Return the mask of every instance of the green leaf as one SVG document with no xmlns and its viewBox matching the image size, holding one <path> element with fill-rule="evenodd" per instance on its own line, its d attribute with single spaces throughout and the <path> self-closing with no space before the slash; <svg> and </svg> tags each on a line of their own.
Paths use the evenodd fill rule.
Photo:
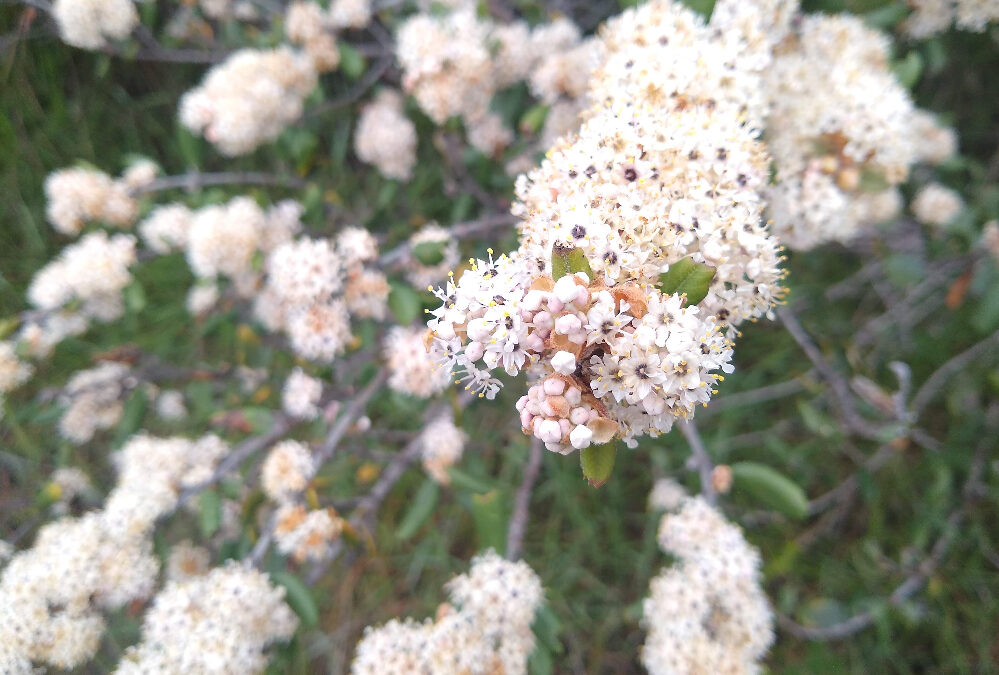
<svg viewBox="0 0 999 675">
<path fill-rule="evenodd" d="M 481 550 L 491 548 L 499 552 L 504 552 L 507 528 L 507 520 L 505 512 L 506 501 L 503 497 L 503 493 L 498 488 L 484 494 L 475 494 L 472 498 L 472 506 L 473 516 Z"/>
<path fill-rule="evenodd" d="M 355 48 L 344 42 L 339 42 L 338 47 L 340 54 L 340 69 L 348 78 L 356 80 L 363 74 L 367 67 L 367 62 L 364 56 Z"/>
<path fill-rule="evenodd" d="M 199 506 L 200 518 L 199 523 L 201 532 L 204 538 L 209 538 L 217 531 L 221 524 L 222 511 L 221 508 L 221 498 L 218 492 L 213 489 L 208 489 L 201 493 L 199 497 Z"/>
<path fill-rule="evenodd" d="M 792 518 L 801 519 L 808 515 L 808 499 L 801 487 L 782 474 L 766 465 L 754 462 L 739 462 L 731 466 L 735 488 L 745 491 L 774 509 Z"/>
<path fill-rule="evenodd" d="M 274 412 L 267 408 L 259 406 L 245 407 L 241 411 L 244 417 L 251 427 L 251 433 L 256 434 L 261 434 L 268 431 L 272 428 L 274 419 Z"/>
<path fill-rule="evenodd" d="M 308 586 L 292 573 L 282 570 L 270 573 L 274 582 L 286 589 L 286 599 L 289 605 L 306 627 L 313 627 L 318 624 L 319 612 L 317 605 Z"/>
<path fill-rule="evenodd" d="M 659 289 L 665 295 L 679 294 L 686 296 L 685 305 L 697 305 L 707 294 L 711 283 L 717 270 L 708 266 L 694 262 L 689 256 L 670 264 L 668 271 L 659 276 Z"/>
<path fill-rule="evenodd" d="M 518 125 L 521 131 L 525 133 L 536 133 L 543 127 L 549 111 L 549 105 L 538 104 L 528 109 L 522 116 Z"/>
<path fill-rule="evenodd" d="M 117 426 L 115 436 L 112 442 L 112 447 L 119 448 L 141 427 L 147 408 L 147 398 L 144 390 L 136 389 L 125 403 L 121 420 Z"/>
<path fill-rule="evenodd" d="M 567 247 L 556 244 L 553 248 L 551 262 L 553 279 L 557 280 L 568 274 L 574 274 L 578 272 L 584 272 L 591 281 L 593 280 L 593 273 L 588 261 L 584 253 L 581 249 L 574 247 Z"/>
<path fill-rule="evenodd" d="M 423 265 L 432 266 L 440 264 L 444 259 L 444 253 L 447 242 L 423 242 L 413 246 L 412 251 L 413 256 Z"/>
<path fill-rule="evenodd" d="M 411 286 L 403 283 L 392 283 L 388 299 L 389 308 L 400 325 L 409 325 L 419 316 L 423 308 L 421 297 Z"/>
<path fill-rule="evenodd" d="M 923 69 L 923 62 L 920 54 L 916 51 L 910 51 L 905 58 L 898 61 L 894 64 L 893 69 L 897 79 L 903 87 L 911 90 L 918 82 Z"/>
<path fill-rule="evenodd" d="M 469 474 L 455 467 L 450 467 L 447 472 L 451 478 L 452 486 L 473 493 L 485 493 L 492 489 L 492 485 L 484 480 Z"/>
<path fill-rule="evenodd" d="M 410 539 L 429 518 L 437 505 L 440 491 L 439 486 L 433 479 L 427 477 L 413 499 L 408 511 L 396 531 L 396 539 L 403 541 Z"/>
<path fill-rule="evenodd" d="M 613 442 L 600 445 L 592 445 L 580 451 L 580 461 L 584 476 L 593 487 L 598 488 L 605 484 L 613 470 L 616 453 L 616 446 Z"/>
<path fill-rule="evenodd" d="M 125 304 L 128 311 L 133 314 L 139 313 L 146 307 L 147 303 L 146 295 L 142 286 L 137 280 L 133 280 L 133 282 L 126 286 L 123 292 Z"/>
</svg>

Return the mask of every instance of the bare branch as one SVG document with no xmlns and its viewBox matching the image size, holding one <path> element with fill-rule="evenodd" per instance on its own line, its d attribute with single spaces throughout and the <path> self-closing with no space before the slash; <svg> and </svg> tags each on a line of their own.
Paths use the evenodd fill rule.
<svg viewBox="0 0 999 675">
<path fill-rule="evenodd" d="M 543 453 L 542 442 L 537 438 L 532 436 L 531 440 L 528 460 L 525 466 L 523 478 L 515 497 L 513 512 L 509 525 L 506 543 L 506 558 L 510 560 L 516 560 L 520 558 L 523 539 L 526 531 L 531 495 L 540 470 Z"/>
<path fill-rule="evenodd" d="M 331 459 L 337 448 L 339 443 L 350 427 L 363 413 L 368 403 L 373 396 L 384 384 L 387 378 L 387 371 L 383 368 L 376 375 L 368 385 L 348 404 L 336 422 L 330 430 L 322 445 L 314 453 L 315 463 L 317 467 L 321 466 Z"/>
<path fill-rule="evenodd" d="M 692 453 L 691 460 L 693 465 L 699 472 L 702 494 L 708 503 L 713 505 L 717 503 L 717 494 L 712 481 L 713 463 L 700 436 L 693 419 L 688 419 L 677 422 L 680 429 L 691 448 Z"/>
<path fill-rule="evenodd" d="M 450 239 L 464 239 L 500 228 L 512 225 L 518 220 L 508 213 L 496 213 L 474 220 L 456 224 L 448 228 Z M 411 244 L 407 241 L 397 246 L 380 257 L 378 265 L 383 268 L 395 266 L 404 263 L 411 250 Z"/>
<path fill-rule="evenodd" d="M 988 353 L 995 343 L 999 343 L 999 331 L 996 331 L 986 338 L 948 360 L 930 376 L 918 390 L 912 400 L 911 411 L 913 418 L 917 418 L 948 380 L 980 357 Z"/>
<path fill-rule="evenodd" d="M 279 175 L 257 172 L 230 172 L 208 173 L 192 172 L 185 174 L 158 178 L 151 182 L 134 190 L 132 195 L 137 196 L 173 189 L 182 189 L 191 191 L 205 187 L 214 186 L 240 184 L 274 186 L 279 186 L 300 189 L 304 188 L 307 184 L 303 179 L 288 175 Z"/>
</svg>

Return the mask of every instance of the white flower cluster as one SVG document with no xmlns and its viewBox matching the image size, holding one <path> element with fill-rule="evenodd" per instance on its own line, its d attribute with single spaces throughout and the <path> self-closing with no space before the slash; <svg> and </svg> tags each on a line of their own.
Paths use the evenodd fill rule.
<svg viewBox="0 0 999 675">
<path fill-rule="evenodd" d="M 304 491 L 317 468 L 315 460 L 309 447 L 300 441 L 292 440 L 285 440 L 274 446 L 270 451 L 261 468 L 261 485 L 267 497 L 276 502 L 283 503 L 291 500 Z"/>
<path fill-rule="evenodd" d="M 316 85 L 317 73 L 312 58 L 284 46 L 269 50 L 243 49 L 230 56 L 225 62 L 212 68 L 199 86 L 184 95 L 180 103 L 180 119 L 182 124 L 193 132 L 202 135 L 225 155 L 234 156 L 248 153 L 264 143 L 275 139 L 285 127 L 301 116 L 304 99 Z"/>
<path fill-rule="evenodd" d="M 766 76 L 765 87 L 771 103 L 771 116 L 767 131 L 768 146 L 774 158 L 776 184 L 768 191 L 775 232 L 788 247 L 806 249 L 828 241 L 848 241 L 866 226 L 895 217 L 901 208 L 901 198 L 895 186 L 906 180 L 911 165 L 919 161 L 940 162 L 953 153 L 957 140 L 928 114 L 917 110 L 891 70 L 889 39 L 853 15 L 804 15 L 788 45 L 779 49 Z"/>
<path fill-rule="evenodd" d="M 136 262 L 135 238 L 131 235 L 117 234 L 109 237 L 106 232 L 98 231 L 89 234 L 62 250 L 58 257 L 36 273 L 28 289 L 27 296 L 29 302 L 42 313 L 41 318 L 26 325 L 18 337 L 29 344 L 28 352 L 37 355 L 44 355 L 65 336 L 84 332 L 89 321 L 110 322 L 124 314 L 123 290 L 133 279 L 128 268 Z"/>
<path fill-rule="evenodd" d="M 649 596 L 643 604 L 643 622 L 649 632 L 641 652 L 641 661 L 651 675 L 688 675 L 692 673 L 761 673 L 759 662 L 773 641 L 773 617 L 767 599 L 760 586 L 760 557 L 758 551 L 747 543 L 738 527 L 729 523 L 700 496 L 685 500 L 678 512 L 663 516 L 659 532 L 659 543 L 663 550 L 679 559 L 675 565 L 662 571 L 651 583 Z"/>
<path fill-rule="evenodd" d="M 148 673 L 259 673 L 265 669 L 268 659 L 265 650 L 272 644 L 288 640 L 297 628 L 298 620 L 286 603 L 284 589 L 271 583 L 265 574 L 233 561 L 206 574 L 171 582 L 157 595 L 143 622 L 142 641 L 136 646 L 128 649 L 114 672 L 118 675 L 138 675 Z"/>
<path fill-rule="evenodd" d="M 118 483 L 108 497 L 103 510 L 89 513 L 80 518 L 65 518 L 42 527 L 32 548 L 15 555 L 0 576 L 0 665 L 5 673 L 31 673 L 30 662 L 38 662 L 67 670 L 85 662 L 96 652 L 106 623 L 100 610 L 119 608 L 132 601 L 150 596 L 160 567 L 153 551 L 151 537 L 155 521 L 175 508 L 181 487 L 203 480 L 229 448 L 214 435 L 195 441 L 181 438 L 159 439 L 143 435 L 133 437 L 114 457 L 118 470 Z"/>
<path fill-rule="evenodd" d="M 278 550 L 283 554 L 290 555 L 299 563 L 309 560 L 321 560 L 329 555 L 333 542 L 339 538 L 344 528 L 344 522 L 332 508 L 324 509 L 308 510 L 301 504 L 284 503 L 280 505 L 275 516 L 274 534 Z"/>
<path fill-rule="evenodd" d="M 61 467 L 52 473 L 50 480 L 45 489 L 47 495 L 55 500 L 51 507 L 52 512 L 59 516 L 64 516 L 68 514 L 73 501 L 82 496 L 92 491 L 93 487 L 87 474 L 77 467 Z"/>
<path fill-rule="evenodd" d="M 171 581 L 181 581 L 203 575 L 209 571 L 211 555 L 205 547 L 195 545 L 187 539 L 172 546 L 167 560 L 166 571 L 166 580 Z"/>
<path fill-rule="evenodd" d="M 433 356 L 487 398 L 494 396 L 500 385 L 488 372 L 501 367 L 512 376 L 530 366 L 535 384 L 517 404 L 524 430 L 543 440 L 550 450 L 565 453 L 608 441 L 617 434 L 632 446 L 637 436 L 667 433 L 675 419 L 690 417 L 696 405 L 708 402 L 719 371 L 731 372 L 732 345 L 727 338 L 742 321 L 768 314 L 782 293 L 779 248 L 762 221 L 762 191 L 768 178 L 768 161 L 754 128 L 746 124 L 747 110 L 760 117 L 763 106 L 754 87 L 737 88 L 739 56 L 750 50 L 735 39 L 729 51 L 692 11 L 672 2 L 655 1 L 624 13 L 601 30 L 603 63 L 594 73 L 589 95 L 594 104 L 579 132 L 558 142 L 538 169 L 518 179 L 515 214 L 522 217 L 519 250 L 513 255 L 478 262 L 436 294 L 443 301 L 430 322 Z M 714 273 L 705 297 L 695 306 L 686 306 L 686 298 L 659 291 L 660 276 L 682 261 L 710 268 Z M 552 279 L 554 257 L 580 255 L 589 271 Z"/>
<path fill-rule="evenodd" d="M 312 59 L 315 69 L 319 72 L 327 72 L 336 69 L 340 62 L 340 56 L 335 37 L 332 32 L 332 25 L 329 14 L 317 3 L 306 0 L 299 0 L 288 5 L 285 16 L 285 35 L 291 43 L 302 46 L 306 54 Z"/>
<path fill-rule="evenodd" d="M 297 366 L 289 375 L 282 390 L 282 405 L 285 412 L 293 417 L 304 419 L 314 419 L 319 416 L 320 412 L 318 405 L 322 392 L 322 381 L 307 375 Z"/>
<path fill-rule="evenodd" d="M 96 50 L 106 46 L 109 40 L 121 40 L 127 37 L 140 20 L 133 0 L 55 0 L 50 10 L 58 26 L 61 37 L 67 44 L 85 49 Z"/>
<path fill-rule="evenodd" d="M 183 393 L 176 390 L 165 390 L 156 397 L 156 414 L 162 419 L 166 421 L 174 421 L 182 419 L 188 416 Z"/>
<path fill-rule="evenodd" d="M 404 115 L 402 95 L 397 91 L 390 89 L 384 89 L 368 104 L 361 111 L 354 138 L 355 151 L 361 161 L 373 165 L 387 177 L 403 181 L 409 180 L 416 160 L 417 138 L 415 124 Z"/>
<path fill-rule="evenodd" d="M 409 675 L 416 673 L 431 675 L 487 675 L 493 673 L 520 675 L 527 674 L 527 660 L 534 647 L 534 637 L 531 627 L 535 612 L 544 598 L 540 580 L 526 563 L 505 561 L 492 550 L 473 560 L 469 574 L 456 577 L 446 585 L 452 603 L 440 605 L 435 621 L 393 620 L 378 628 L 367 628 L 363 639 L 358 643 L 351 671 L 353 675 Z"/>
<path fill-rule="evenodd" d="M 266 262 L 267 282 L 254 307 L 258 318 L 271 330 L 283 330 L 288 336 L 293 350 L 302 357 L 315 361 L 330 362 L 345 349 L 350 339 L 350 316 L 382 318 L 386 310 L 389 287 L 384 275 L 371 267 L 377 256 L 377 245 L 372 235 L 362 228 L 350 227 L 341 231 L 336 240 L 303 238 L 280 245 L 271 252 Z"/>
<path fill-rule="evenodd" d="M 398 392 L 422 398 L 428 398 L 446 389 L 450 381 L 450 371 L 439 367 L 427 352 L 424 332 L 417 328 L 394 326 L 388 331 L 383 344 L 383 353 L 389 373 L 388 386 Z"/>
<path fill-rule="evenodd" d="M 493 93 L 518 81 L 529 80 L 536 95 L 550 103 L 579 96 L 583 91 L 595 52 L 593 40 L 582 41 L 578 28 L 565 19 L 531 28 L 524 22 L 498 24 L 477 14 L 475 2 L 457 1 L 447 13 L 421 13 L 409 18 L 397 31 L 396 55 L 403 72 L 403 88 L 414 96 L 425 113 L 439 125 L 454 116 L 462 118 L 471 144 L 485 154 L 494 154 L 512 141 L 514 135 L 489 108 Z"/>
<path fill-rule="evenodd" d="M 964 203 L 959 193 L 936 182 L 928 184 L 921 188 L 911 203 L 912 212 L 918 221 L 936 227 L 942 227 L 953 221 L 964 208 Z"/>
<path fill-rule="evenodd" d="M 98 430 L 110 429 L 121 420 L 123 413 L 123 393 L 135 385 L 134 378 L 129 378 L 129 367 L 119 362 L 106 361 L 93 368 L 77 372 L 67 383 L 60 395 L 60 403 L 66 407 L 59 421 L 59 432 L 62 437 L 76 444 L 82 444 L 90 441 Z"/>
<path fill-rule="evenodd" d="M 443 415 L 436 418 L 426 425 L 420 434 L 422 464 L 424 469 L 431 478 L 441 485 L 449 485 L 451 481 L 448 469 L 456 464 L 461 459 L 468 436 L 463 430 L 455 425 L 453 418 L 449 415 Z"/>
<path fill-rule="evenodd" d="M 2 403 L 4 395 L 28 381 L 31 377 L 34 371 L 33 367 L 19 358 L 15 345 L 8 341 L 0 341 L 0 403 Z"/>
<path fill-rule="evenodd" d="M 988 25 L 999 20 L 999 3 L 994 0 L 909 0 L 907 4 L 913 11 L 904 24 L 904 28 L 910 36 L 921 39 L 947 31 L 953 23 L 959 30 L 981 33 L 985 31 Z"/>
<path fill-rule="evenodd" d="M 129 191 L 154 180 L 158 168 L 154 165 L 143 163 L 128 171 L 118 180 L 100 171 L 84 168 L 71 168 L 55 171 L 47 177 L 44 187 L 47 202 L 46 211 L 47 218 L 54 228 L 61 233 L 72 236 L 77 236 L 86 224 L 92 222 L 102 222 L 121 228 L 130 226 L 137 216 L 138 206 Z"/>
</svg>

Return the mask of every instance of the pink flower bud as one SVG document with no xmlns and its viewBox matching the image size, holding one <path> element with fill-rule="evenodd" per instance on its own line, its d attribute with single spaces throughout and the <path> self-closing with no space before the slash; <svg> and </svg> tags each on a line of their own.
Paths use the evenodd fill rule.
<svg viewBox="0 0 999 675">
<path fill-rule="evenodd" d="M 543 384 L 545 394 L 552 396 L 557 396 L 562 395 L 566 387 L 565 382 L 557 378 L 548 378 Z"/>
</svg>

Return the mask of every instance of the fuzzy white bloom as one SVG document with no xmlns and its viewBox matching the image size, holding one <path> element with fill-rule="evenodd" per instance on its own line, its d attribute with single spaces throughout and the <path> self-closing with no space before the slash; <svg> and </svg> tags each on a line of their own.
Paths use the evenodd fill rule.
<svg viewBox="0 0 999 675">
<path fill-rule="evenodd" d="M 298 119 L 302 112 L 304 99 L 316 85 L 317 75 L 312 59 L 287 47 L 271 50 L 244 49 L 235 53 L 223 63 L 212 68 L 199 86 L 185 94 L 180 103 L 180 117 L 182 124 L 195 133 L 202 134 L 224 154 L 231 156 L 245 154 L 276 138 L 286 126 Z"/>
<path fill-rule="evenodd" d="M 46 214 L 49 221 L 57 231 L 70 236 L 77 236 L 86 223 L 100 221 L 119 227 L 128 227 L 137 215 L 138 205 L 129 193 L 129 185 L 123 181 L 116 181 L 103 172 L 82 168 L 70 168 L 56 171 L 47 176 L 44 187 L 47 201 Z"/>
<path fill-rule="evenodd" d="M 272 251 L 267 261 L 268 284 L 282 299 L 286 306 L 295 308 L 311 305 L 325 300 L 341 289 L 343 281 L 341 272 L 342 262 L 332 242 L 326 239 L 312 239 L 304 237 L 296 241 L 283 244 Z"/>
<path fill-rule="evenodd" d="M 120 421 L 123 413 L 123 395 L 128 385 L 135 382 L 129 382 L 129 370 L 126 365 L 115 362 L 104 362 L 94 368 L 77 372 L 68 382 L 60 396 L 60 402 L 67 407 L 59 421 L 59 432 L 62 437 L 76 444 L 82 444 L 91 440 L 97 431 L 111 428 Z"/>
<path fill-rule="evenodd" d="M 29 380 L 34 370 L 32 366 L 24 362 L 18 357 L 14 344 L 8 341 L 0 341 L 0 397 L 18 387 Z"/>
<path fill-rule="evenodd" d="M 82 334 L 87 330 L 88 322 L 86 318 L 76 311 L 55 311 L 48 312 L 40 319 L 26 323 L 17 334 L 16 342 L 24 351 L 25 355 L 35 358 L 44 358 L 50 355 L 53 349 L 65 338 Z"/>
<path fill-rule="evenodd" d="M 337 540 L 342 532 L 344 522 L 333 509 L 326 509 L 306 511 L 305 506 L 287 503 L 280 506 L 275 516 L 274 534 L 278 550 L 283 554 L 290 555 L 298 562 L 321 560 L 329 555 L 333 542 Z"/>
<path fill-rule="evenodd" d="M 329 9 L 329 19 L 333 27 L 340 29 L 346 28 L 357 29 L 363 28 L 369 24 L 372 16 L 371 0 L 332 0 Z"/>
<path fill-rule="evenodd" d="M 140 222 L 137 229 L 145 245 L 151 250 L 161 255 L 185 248 L 193 217 L 192 211 L 182 204 L 174 203 L 155 207 L 144 220 Z"/>
<path fill-rule="evenodd" d="M 261 245 L 262 233 L 267 224 L 264 211 L 250 197 L 238 197 L 225 204 L 209 206 L 194 212 L 188 231 L 186 251 L 187 259 L 193 273 L 198 277 L 208 279 L 221 275 L 236 278 L 249 272 L 253 256 Z"/>
<path fill-rule="evenodd" d="M 197 316 L 201 316 L 207 314 L 218 302 L 220 298 L 218 283 L 201 281 L 190 288 L 186 297 L 185 306 L 190 314 Z"/>
<path fill-rule="evenodd" d="M 679 560 L 677 564 L 662 571 L 651 583 L 650 596 L 643 604 L 643 622 L 649 632 L 641 652 L 641 660 L 651 675 L 685 675 L 695 672 L 759 673 L 759 662 L 773 641 L 773 616 L 760 584 L 760 554 L 745 541 L 739 528 L 729 523 L 699 496 L 685 501 L 678 513 L 663 516 L 659 533 L 660 546 Z"/>
<path fill-rule="evenodd" d="M 672 511 L 682 504 L 689 496 L 685 488 L 672 478 L 662 478 L 655 481 L 653 488 L 649 495 L 648 502 L 649 511 Z"/>
<path fill-rule="evenodd" d="M 425 264 L 412 256 L 408 259 L 407 264 L 406 277 L 415 288 L 425 288 L 432 284 L 440 282 L 458 262 L 459 256 L 457 241 L 452 238 L 446 229 L 442 228 L 432 220 L 410 238 L 410 244 L 414 248 L 423 244 L 439 244 L 442 256 L 441 260 L 433 264 Z"/>
<path fill-rule="evenodd" d="M 285 412 L 293 417 L 305 419 L 315 419 L 321 412 L 318 406 L 322 392 L 322 383 L 319 379 L 308 376 L 297 366 L 289 375 L 282 390 L 282 405 Z"/>
<path fill-rule="evenodd" d="M 373 270 L 351 270 L 348 274 L 343 296 L 351 315 L 358 318 L 370 318 L 382 321 L 387 315 L 388 307 L 387 301 L 391 288 L 384 274 Z"/>
<path fill-rule="evenodd" d="M 165 390 L 159 394 L 156 400 L 156 413 L 162 420 L 173 421 L 182 419 L 187 416 L 188 412 L 186 408 L 183 393 L 177 390 Z"/>
<path fill-rule="evenodd" d="M 314 66 L 318 72 L 327 72 L 339 67 L 340 55 L 332 30 L 333 26 L 328 16 L 316 2 L 306 1 L 298 1 L 289 5 L 285 17 L 285 34 L 290 42 L 302 46 L 306 54 L 312 59 Z"/>
<path fill-rule="evenodd" d="M 428 398 L 446 389 L 450 381 L 450 373 L 445 369 L 439 368 L 427 353 L 424 341 L 424 331 L 418 328 L 410 328 L 395 326 L 390 329 L 384 341 L 383 353 L 389 371 L 388 386 L 398 392 L 422 398 Z"/>
<path fill-rule="evenodd" d="M 354 226 L 343 228 L 338 234 L 336 240 L 336 248 L 348 266 L 355 267 L 361 264 L 374 261 L 378 258 L 378 243 L 374 236 L 365 228 Z"/>
<path fill-rule="evenodd" d="M 270 499 L 280 502 L 286 501 L 304 490 L 317 469 L 315 460 L 308 446 L 296 440 L 287 440 L 279 443 L 271 449 L 261 469 L 261 485 L 265 493 Z"/>
<path fill-rule="evenodd" d="M 105 624 L 101 609 L 115 609 L 151 595 L 159 569 L 158 558 L 153 554 L 151 536 L 154 521 L 174 509 L 181 489 L 189 479 L 201 479 L 229 448 L 211 435 L 196 441 L 181 438 L 159 439 L 143 435 L 133 437 L 114 457 L 118 470 L 118 483 L 109 495 L 103 510 L 90 512 L 80 518 L 64 518 L 41 528 L 31 549 L 16 554 L 0 574 L 0 647 L 0 665 L 16 664 L 19 669 L 32 661 L 67 670 L 81 665 L 96 653 Z"/>
<path fill-rule="evenodd" d="M 119 234 L 109 237 L 104 231 L 91 233 L 61 251 L 58 257 L 37 272 L 30 285 L 27 293 L 29 302 L 36 308 L 51 311 L 62 307 L 72 301 L 81 303 L 77 312 L 85 318 L 106 322 L 120 317 L 124 310 L 120 292 L 130 283 L 132 278 L 129 268 L 136 260 L 135 238 L 130 235 Z"/>
<path fill-rule="evenodd" d="M 215 568 L 206 574 L 168 583 L 156 597 L 144 618 L 141 643 L 128 649 L 114 672 L 118 675 L 139 675 L 145 673 L 219 672 L 232 673 L 256 673 L 264 671 L 268 660 L 266 649 L 272 644 L 289 640 L 299 622 L 284 600 L 285 590 L 273 584 L 265 574 L 230 560 L 223 567 Z"/>
<path fill-rule="evenodd" d="M 171 547 L 166 566 L 166 578 L 170 581 L 182 581 L 203 575 L 209 571 L 211 555 L 208 549 L 185 540 Z"/>
<path fill-rule="evenodd" d="M 126 38 L 138 23 L 139 19 L 134 3 L 130 0 L 55 0 L 52 6 L 52 14 L 59 28 L 61 37 L 66 43 L 80 48 L 94 50 L 104 47 L 109 40 L 121 40 Z"/>
<path fill-rule="evenodd" d="M 903 25 L 904 30 L 911 36 L 918 39 L 929 37 L 946 31 L 954 24 L 958 30 L 983 33 L 988 25 L 999 20 L 999 4 L 994 0 L 910 0 L 907 4 L 914 10 Z"/>
<path fill-rule="evenodd" d="M 310 360 L 327 363 L 332 362 L 338 354 L 342 353 L 350 338 L 350 327 L 348 310 L 344 301 L 339 299 L 314 304 L 306 308 L 293 310 L 287 318 L 286 329 L 292 349 L 299 355 Z"/>
<path fill-rule="evenodd" d="M 911 205 L 911 210 L 917 220 L 931 226 L 942 227 L 953 221 L 964 208 L 964 203 L 959 193 L 938 183 L 929 183 L 919 190 Z"/>
<path fill-rule="evenodd" d="M 899 84 L 890 66 L 890 42 L 887 36 L 865 25 L 860 17 L 845 15 L 810 15 L 801 20 L 793 40 L 776 54 L 763 82 L 772 107 L 767 136 L 776 171 L 776 182 L 768 191 L 775 232 L 791 248 L 806 249 L 830 241 L 847 241 L 869 226 L 896 214 L 897 195 L 894 188 L 907 178 L 910 166 L 919 161 L 938 163 L 955 153 L 957 142 L 954 132 L 940 126 L 932 116 L 915 108 L 906 90 Z"/>
<path fill-rule="evenodd" d="M 158 165 L 151 160 L 142 158 L 136 161 L 130 165 L 122 175 L 121 180 L 129 189 L 134 190 L 146 187 L 152 183 L 160 173 L 160 169 Z"/>
<path fill-rule="evenodd" d="M 432 420 L 423 430 L 420 435 L 422 464 L 425 471 L 438 483 L 444 485 L 449 485 L 451 481 L 448 469 L 459 461 L 463 453 L 467 435 L 464 431 L 455 425 L 451 416 L 445 415 Z"/>
<path fill-rule="evenodd" d="M 387 177 L 404 181 L 409 180 L 416 159 L 417 138 L 415 124 L 405 116 L 403 108 L 403 98 L 399 92 L 386 88 L 380 92 L 371 103 L 367 104 L 361 111 L 354 137 L 355 152 L 361 161 L 373 165 Z"/>
<path fill-rule="evenodd" d="M 409 675 L 416 672 L 435 675 L 503 673 L 507 675 L 523 675 L 527 673 L 527 660 L 534 647 L 534 635 L 530 627 L 535 613 L 544 598 L 540 580 L 526 563 L 506 561 L 494 552 L 490 551 L 473 560 L 469 574 L 453 578 L 447 585 L 451 603 L 439 606 L 436 621 L 393 620 L 377 628 L 367 628 L 363 639 L 358 643 L 351 671 L 352 675 Z"/>
</svg>

